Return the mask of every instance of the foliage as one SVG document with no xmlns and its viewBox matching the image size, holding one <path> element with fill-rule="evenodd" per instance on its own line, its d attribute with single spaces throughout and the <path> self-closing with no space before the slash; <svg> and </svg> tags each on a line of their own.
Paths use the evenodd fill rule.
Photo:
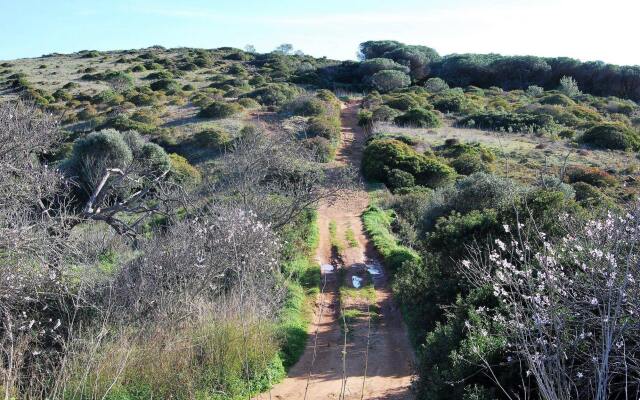
<svg viewBox="0 0 640 400">
<path fill-rule="evenodd" d="M 401 126 L 405 126 L 423 128 L 433 128 L 441 126 L 441 122 L 437 115 L 433 112 L 425 109 L 419 108 L 412 108 L 403 114 L 399 116 L 397 116 L 394 120 L 395 123 Z"/>
<path fill-rule="evenodd" d="M 193 140 L 196 145 L 208 149 L 219 151 L 224 149 L 231 144 L 231 137 L 229 133 L 222 128 L 209 128 L 211 129 L 206 129 L 197 133 L 193 136 Z"/>
<path fill-rule="evenodd" d="M 371 83 L 374 88 L 382 92 L 387 92 L 392 90 L 409 86 L 411 82 L 410 76 L 403 72 L 395 70 L 384 70 L 374 74 L 371 78 Z"/>
<path fill-rule="evenodd" d="M 417 152 L 405 143 L 394 139 L 377 139 L 370 142 L 365 149 L 362 162 L 362 170 L 365 178 L 389 183 L 389 174 L 391 170 L 397 169 L 411 174 L 415 179 L 416 184 L 423 185 L 430 187 L 437 187 L 453 179 L 455 175 L 455 171 L 451 168 L 434 159 L 431 159 Z"/>
<path fill-rule="evenodd" d="M 282 83 L 271 83 L 243 95 L 240 97 L 248 97 L 255 100 L 262 105 L 269 106 L 279 106 L 294 98 L 301 91 L 295 86 Z"/>
<path fill-rule="evenodd" d="M 198 114 L 199 117 L 204 118 L 221 119 L 230 117 L 240 112 L 242 108 L 236 103 L 231 103 L 220 101 L 215 101 L 202 108 Z"/>
<path fill-rule="evenodd" d="M 457 121 L 458 126 L 465 127 L 494 130 L 506 132 L 542 132 L 540 133 L 552 132 L 556 127 L 555 123 L 551 117 L 547 115 L 538 115 L 523 113 L 489 112 L 482 112 L 469 115 L 462 118 Z"/>
<path fill-rule="evenodd" d="M 586 131 L 578 140 L 582 143 L 587 144 L 595 147 L 618 150 L 636 150 L 640 149 L 640 137 L 637 132 L 625 126 L 618 124 L 609 123 L 596 125 Z"/>
<path fill-rule="evenodd" d="M 186 158 L 174 153 L 168 155 L 171 163 L 171 176 L 179 182 L 188 185 L 196 185 L 200 183 L 202 179 L 200 171 L 189 163 Z"/>
</svg>

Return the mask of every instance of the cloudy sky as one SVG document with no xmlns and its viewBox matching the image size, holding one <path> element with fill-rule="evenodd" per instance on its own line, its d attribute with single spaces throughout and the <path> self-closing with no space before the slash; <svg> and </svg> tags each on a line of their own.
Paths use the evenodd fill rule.
<svg viewBox="0 0 640 400">
<path fill-rule="evenodd" d="M 599 60 L 616 64 L 640 64 L 640 31 L 636 20 L 640 12 L 640 0 L 339 0 L 308 1 L 304 0 L 106 0 L 102 1 L 70 0 L 0 0 L 0 12 L 4 17 L 0 29 L 0 59 L 31 57 L 53 52 L 71 52 L 86 49 L 102 50 L 140 48 L 158 44 L 167 47 L 181 46 L 211 48 L 223 46 L 243 47 L 251 43 L 261 52 L 269 51 L 282 43 L 290 43 L 305 53 L 337 59 L 354 59 L 359 42 L 376 39 L 390 39 L 433 47 L 441 54 L 470 52 L 574 57 L 583 60 Z"/>
</svg>

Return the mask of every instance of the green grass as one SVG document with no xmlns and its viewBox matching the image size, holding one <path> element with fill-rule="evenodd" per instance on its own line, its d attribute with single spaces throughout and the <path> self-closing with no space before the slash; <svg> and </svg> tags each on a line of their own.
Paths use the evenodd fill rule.
<svg viewBox="0 0 640 400">
<path fill-rule="evenodd" d="M 376 206 L 369 206 L 362 215 L 364 226 L 374 245 L 383 258 L 386 265 L 393 272 L 402 266 L 403 263 L 408 261 L 415 262 L 419 261 L 420 257 L 417 252 L 407 247 L 399 245 L 391 230 L 391 225 L 395 217 L 393 210 L 383 210 Z"/>
<path fill-rule="evenodd" d="M 360 288 L 354 288 L 343 285 L 340 289 L 340 300 L 341 304 L 345 304 L 349 299 L 358 300 L 366 300 L 370 304 L 376 304 L 376 296 L 375 289 L 372 283 L 368 282 Z"/>
<path fill-rule="evenodd" d="M 350 248 L 354 248 L 359 246 L 358 242 L 356 239 L 355 234 L 352 228 L 350 226 L 346 228 L 345 234 L 345 238 Z"/>
<path fill-rule="evenodd" d="M 299 224 L 289 232 L 284 233 L 289 248 L 284 251 L 293 254 L 293 259 L 283 265 L 283 271 L 291 278 L 287 285 L 287 298 L 283 309 L 281 313 L 277 331 L 282 344 L 280 354 L 283 366 L 288 369 L 295 364 L 304 351 L 308 334 L 308 327 L 311 321 L 312 309 L 311 305 L 313 300 L 319 292 L 320 278 L 320 269 L 314 258 L 314 254 L 319 242 L 319 232 L 316 212 L 309 212 L 302 216 Z"/>
<path fill-rule="evenodd" d="M 331 246 L 333 251 L 338 254 L 342 253 L 344 250 L 344 246 L 339 239 L 337 233 L 337 225 L 335 221 L 331 220 L 329 223 L 329 227 L 330 243 Z"/>
</svg>

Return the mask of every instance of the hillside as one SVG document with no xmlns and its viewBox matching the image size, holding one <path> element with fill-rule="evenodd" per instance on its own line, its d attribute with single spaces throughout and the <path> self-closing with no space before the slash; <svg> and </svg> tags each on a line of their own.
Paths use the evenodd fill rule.
<svg viewBox="0 0 640 400">
<path fill-rule="evenodd" d="M 106 52 L 90 51 L 0 62 L 0 261 L 5 269 L 0 294 L 0 390 L 7 399 L 35 398 L 136 400 L 151 398 L 208 399 L 272 398 L 407 399 L 617 398 L 640 389 L 640 356 L 637 234 L 640 157 L 640 73 L 637 68 L 554 58 L 467 54 L 442 56 L 429 47 L 371 40 L 360 45 L 361 61 L 338 61 L 291 53 L 285 48 L 264 55 L 235 49 L 152 48 Z"/>
</svg>

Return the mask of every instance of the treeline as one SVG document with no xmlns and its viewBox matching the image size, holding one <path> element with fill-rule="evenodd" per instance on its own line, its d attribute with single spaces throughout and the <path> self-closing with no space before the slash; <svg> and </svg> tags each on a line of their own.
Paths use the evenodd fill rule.
<svg viewBox="0 0 640 400">
<path fill-rule="evenodd" d="M 424 83 L 429 77 L 439 77 L 445 80 L 449 85 L 458 87 L 475 86 L 485 88 L 496 86 L 509 90 L 524 89 L 532 85 L 540 86 L 549 89 L 557 88 L 562 76 L 572 76 L 584 92 L 600 96 L 614 96 L 636 100 L 640 100 L 640 66 L 619 66 L 597 61 L 582 62 L 568 57 L 547 58 L 532 56 L 504 56 L 497 54 L 455 54 L 440 56 L 434 49 L 424 46 L 408 45 L 395 41 L 368 41 L 360 44 L 360 56 L 362 62 L 346 61 L 340 64 L 322 68 L 320 75 L 333 84 L 348 84 L 384 89 L 390 84 L 395 88 Z M 378 84 L 385 77 L 385 85 Z"/>
</svg>

